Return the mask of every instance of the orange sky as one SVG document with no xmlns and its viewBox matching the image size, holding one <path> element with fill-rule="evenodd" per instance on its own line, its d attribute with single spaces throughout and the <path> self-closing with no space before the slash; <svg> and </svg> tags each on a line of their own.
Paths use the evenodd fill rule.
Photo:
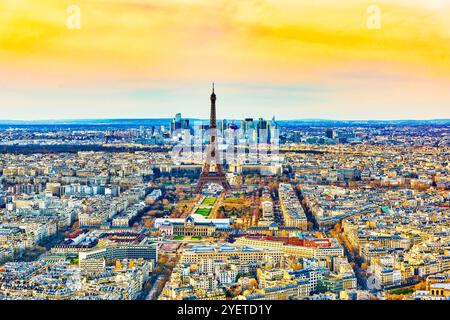
<svg viewBox="0 0 450 320">
<path fill-rule="evenodd" d="M 274 115 L 280 118 L 392 119 L 401 118 L 450 118 L 450 0 L 333 1 L 329 0 L 105 0 L 3 0 L 0 4 L 0 86 L 1 119 L 24 119 L 102 117 L 169 117 L 177 111 L 189 116 L 207 116 L 209 86 L 212 79 L 217 82 L 223 117 L 269 116 Z M 81 9 L 81 29 L 72 31 L 67 28 L 67 8 L 74 3 Z M 381 29 L 367 29 L 368 6 L 376 3 L 381 11 Z"/>
</svg>

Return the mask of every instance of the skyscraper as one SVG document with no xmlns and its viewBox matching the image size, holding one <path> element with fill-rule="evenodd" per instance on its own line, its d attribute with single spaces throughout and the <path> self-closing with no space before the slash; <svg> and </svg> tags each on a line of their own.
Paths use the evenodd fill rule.
<svg viewBox="0 0 450 320">
<path fill-rule="evenodd" d="M 170 128 L 170 132 L 172 133 L 177 130 L 184 129 L 188 129 L 190 128 L 188 119 L 183 119 L 181 115 L 181 113 L 177 113 L 173 119 Z"/>
<path fill-rule="evenodd" d="M 325 135 L 326 137 L 330 139 L 334 139 L 336 138 L 336 134 L 334 130 L 330 128 L 328 128 L 327 130 L 326 128 Z"/>
</svg>

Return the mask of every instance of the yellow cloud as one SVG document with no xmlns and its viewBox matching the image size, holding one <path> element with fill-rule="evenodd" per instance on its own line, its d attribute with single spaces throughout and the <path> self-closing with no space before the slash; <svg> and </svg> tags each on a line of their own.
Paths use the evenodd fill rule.
<svg viewBox="0 0 450 320">
<path fill-rule="evenodd" d="M 404 74 L 450 78 L 450 7 L 443 1 L 403 1 L 378 1 L 382 14 L 382 26 L 380 30 L 368 30 L 366 24 L 369 1 L 353 0 L 340 3 L 336 1 L 260 0 L 209 1 L 203 0 L 41 0 L 4 0 L 0 5 L 0 18 L 3 22 L 0 32 L 0 65 L 7 75 L 47 73 L 47 79 L 66 77 L 84 81 L 97 78 L 172 80 L 177 79 L 211 79 L 215 77 L 225 80 L 274 81 L 294 81 L 309 79 L 332 69 L 346 68 L 350 65 L 376 69 L 381 65 Z M 66 28 L 67 6 L 77 4 L 81 9 L 81 30 L 70 30 Z"/>
</svg>

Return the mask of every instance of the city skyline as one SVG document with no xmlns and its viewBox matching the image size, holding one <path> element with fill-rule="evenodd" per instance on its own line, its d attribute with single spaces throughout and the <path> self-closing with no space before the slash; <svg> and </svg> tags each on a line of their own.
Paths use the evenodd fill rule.
<svg viewBox="0 0 450 320">
<path fill-rule="evenodd" d="M 90 121 L 105 121 L 156 120 L 166 120 L 170 121 L 173 118 L 165 111 L 163 116 L 127 116 L 125 114 L 115 116 L 115 113 L 103 113 L 96 116 L 82 116 L 76 117 L 67 116 L 31 117 L 23 116 L 15 118 L 0 118 L 0 123 L 36 123 L 59 122 L 65 122 L 69 123 L 79 121 L 89 122 Z M 338 117 L 320 116 L 314 117 L 314 113 L 311 117 L 297 117 L 293 114 L 291 117 L 279 118 L 277 110 L 274 110 L 272 114 L 271 111 L 260 113 L 252 113 L 254 118 L 276 118 L 280 121 L 335 121 L 340 122 L 351 121 L 355 122 L 374 121 L 385 121 L 389 122 L 402 121 L 445 121 L 450 120 L 450 116 L 436 117 L 420 117 L 410 116 L 370 118 L 371 117 Z M 231 117 L 219 116 L 218 119 L 238 120 L 248 118 L 250 113 L 246 112 L 237 113 L 239 115 L 227 113 L 227 108 L 224 108 L 226 113 Z M 189 115 L 189 111 L 187 112 L 188 116 L 184 118 L 193 120 L 208 121 L 208 116 L 203 114 L 204 110 L 200 113 L 192 113 L 192 108 L 190 114 L 197 114 L 197 117 Z M 174 115 L 179 113 L 184 115 L 187 113 L 178 111 L 175 108 Z M 204 109 L 199 106 L 199 110 Z"/>
<path fill-rule="evenodd" d="M 356 300 L 448 300 L 450 296 L 449 213 L 449 122 L 388 125 L 379 123 L 286 123 L 253 118 L 239 121 L 240 130 L 230 122 L 217 121 L 217 130 L 223 134 L 215 136 L 215 94 L 211 94 L 211 123 L 201 129 L 210 139 L 191 139 L 192 123 L 177 113 L 168 130 L 161 121 L 135 122 L 101 122 L 97 127 L 82 122 L 66 126 L 52 124 L 36 126 L 0 125 L 0 291 L 0 300 L 185 300 L 227 300 L 257 302 L 261 300 Z"/>
<path fill-rule="evenodd" d="M 161 3 L 152 0 L 92 1 L 79 0 L 73 3 L 80 11 L 80 29 L 68 29 L 67 21 L 75 11 L 68 11 L 70 3 L 46 0 L 36 4 L 28 0 L 16 1 L 8 0 L 0 4 L 4 26 L 0 34 L 0 66 L 3 71 L 0 77 L 1 120 L 140 118 L 163 118 L 179 112 L 188 117 L 205 119 L 209 116 L 203 107 L 208 103 L 206 93 L 211 81 L 216 81 L 222 118 L 243 118 L 250 114 L 257 117 L 288 119 L 384 120 L 389 119 L 450 119 L 450 68 L 449 23 L 450 5 L 448 1 L 378 1 L 380 27 L 371 29 L 368 25 L 374 13 L 371 1 L 353 0 L 340 4 L 327 0 L 317 1 L 313 4 L 290 0 L 222 1 L 213 2 L 172 0 Z"/>
<path fill-rule="evenodd" d="M 58 124 L 90 124 L 94 125 L 99 123 L 102 124 L 116 124 L 134 122 L 137 124 L 141 121 L 165 121 L 168 126 L 174 117 L 163 118 L 155 117 L 153 118 L 81 118 L 39 119 L 0 119 L 0 125 L 29 124 L 45 125 Z M 279 119 L 274 116 L 264 117 L 256 117 L 247 116 L 240 118 L 217 118 L 217 120 L 238 121 L 248 118 L 254 119 L 255 121 L 259 119 L 269 120 L 275 117 L 275 121 L 284 123 L 295 122 L 303 122 L 307 123 L 312 122 L 316 122 L 317 124 L 336 123 L 352 123 L 359 124 L 367 122 L 372 123 L 400 123 L 404 124 L 409 122 L 414 123 L 421 123 L 450 122 L 449 118 L 417 119 L 346 119 L 319 118 L 289 119 Z M 183 119 L 194 121 L 199 121 L 199 123 L 205 123 L 209 121 L 208 117 L 202 118 L 183 117 Z M 141 123 L 142 126 L 145 123 Z"/>
</svg>

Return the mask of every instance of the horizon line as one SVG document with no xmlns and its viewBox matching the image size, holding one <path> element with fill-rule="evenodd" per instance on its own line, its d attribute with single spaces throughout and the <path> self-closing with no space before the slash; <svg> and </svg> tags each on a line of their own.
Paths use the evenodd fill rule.
<svg viewBox="0 0 450 320">
<path fill-rule="evenodd" d="M 48 119 L 50 118 L 42 119 L 0 119 L 0 124 L 8 122 L 12 123 L 17 122 L 59 122 L 66 121 L 64 122 L 87 121 L 127 121 L 150 120 L 172 120 L 174 117 L 152 117 L 146 118 L 141 118 L 72 118 L 62 118 Z M 292 118 L 290 119 L 275 119 L 275 121 L 289 122 L 290 121 L 325 121 L 348 122 L 375 121 L 443 121 L 450 121 L 450 118 L 434 118 L 422 119 L 402 118 L 380 119 L 345 119 L 323 118 Z M 261 118 L 267 120 L 272 120 L 272 118 L 256 117 L 247 117 L 243 118 L 218 118 L 218 120 L 228 120 L 232 121 L 237 120 L 243 120 L 249 118 L 256 120 Z M 208 121 L 208 118 L 183 117 L 183 119 L 193 120 Z"/>
</svg>

